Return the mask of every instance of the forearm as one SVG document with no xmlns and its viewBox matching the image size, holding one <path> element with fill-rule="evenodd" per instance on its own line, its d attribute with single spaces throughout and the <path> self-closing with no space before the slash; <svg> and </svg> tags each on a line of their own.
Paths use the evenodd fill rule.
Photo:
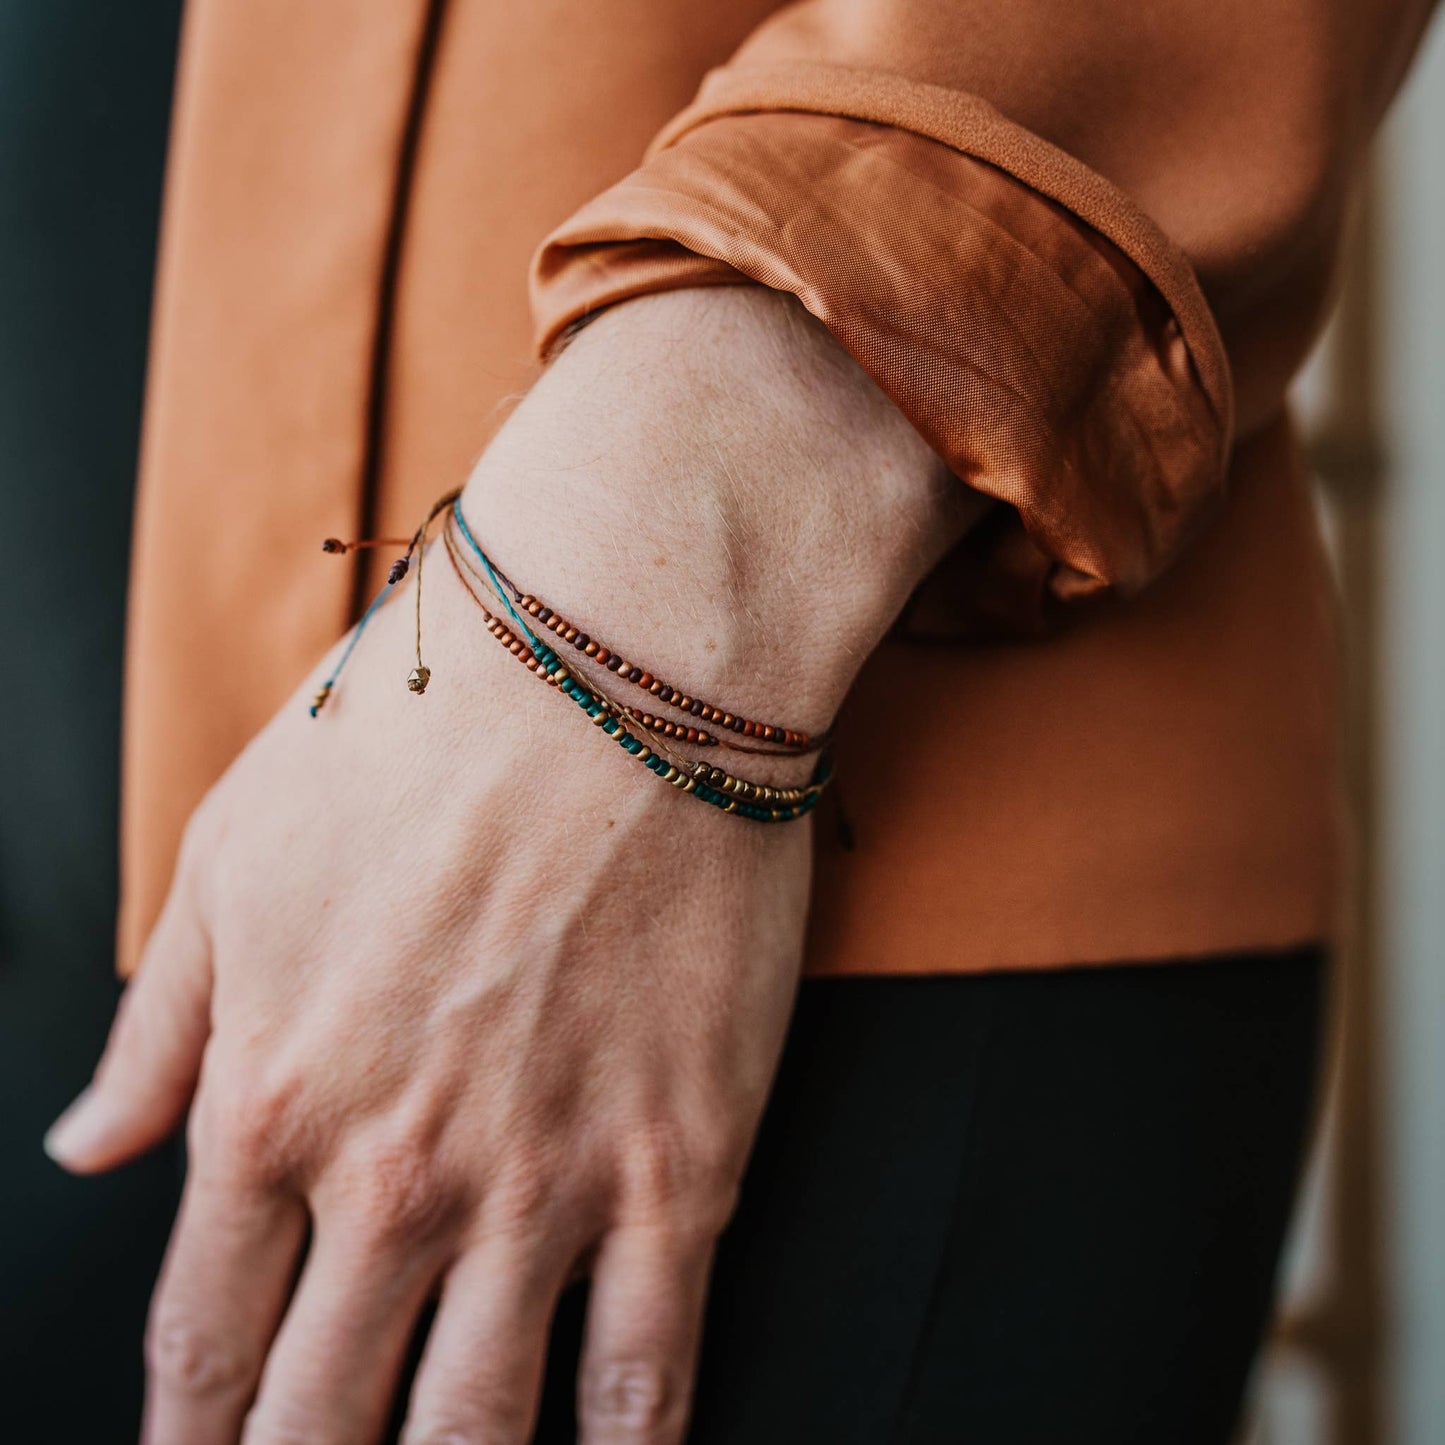
<svg viewBox="0 0 1445 1445">
<path fill-rule="evenodd" d="M 753 286 L 666 292 L 611 308 L 582 331 L 539 381 L 478 465 L 463 501 L 489 548 L 518 582 L 672 680 L 734 707 L 812 730 L 828 723 L 858 667 L 884 634 L 913 587 L 983 508 L 829 334 L 790 297 Z"/>
</svg>

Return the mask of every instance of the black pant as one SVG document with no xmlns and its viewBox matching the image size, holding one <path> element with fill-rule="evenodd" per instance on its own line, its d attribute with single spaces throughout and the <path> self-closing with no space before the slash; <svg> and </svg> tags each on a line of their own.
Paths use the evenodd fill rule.
<svg viewBox="0 0 1445 1445">
<path fill-rule="evenodd" d="M 708 1310 L 693 1445 L 1225 1445 L 1270 1308 L 1277 1260 L 1308 1131 L 1316 1074 L 1323 961 L 1318 950 L 1223 960 L 987 977 L 807 981 L 734 1222 L 721 1243 Z M 572 1395 L 585 1285 L 562 1301 L 549 1368 L 539 1445 L 573 1442 Z"/>
</svg>

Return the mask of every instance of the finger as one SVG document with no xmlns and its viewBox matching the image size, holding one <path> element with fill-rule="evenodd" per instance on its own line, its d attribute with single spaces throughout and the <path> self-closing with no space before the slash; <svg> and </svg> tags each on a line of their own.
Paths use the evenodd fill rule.
<svg viewBox="0 0 1445 1445">
<path fill-rule="evenodd" d="M 194 1090 L 210 1027 L 211 972 L 209 944 L 186 873 L 178 876 L 136 975 L 124 994 L 93 1081 L 48 1130 L 44 1149 L 58 1164 L 74 1173 L 89 1174 L 109 1170 L 161 1142 L 179 1125 Z"/>
<path fill-rule="evenodd" d="M 714 1248 L 712 1236 L 653 1225 L 633 1225 L 617 1228 L 602 1241 L 593 1274 L 584 1345 L 578 1380 L 578 1418 L 582 1445 L 676 1445 L 683 1437 L 690 1405 L 708 1279 Z"/>
<path fill-rule="evenodd" d="M 551 1319 L 575 1250 L 533 1242 L 509 1233 L 485 1239 L 462 1255 L 448 1273 L 440 1306 L 414 1386 L 402 1445 L 425 1445 L 435 1441 L 482 1440 L 500 1445 L 525 1445 L 534 1427 Z"/>
<path fill-rule="evenodd" d="M 244 1445 L 277 1445 L 304 1440 L 310 1445 L 359 1445 L 377 1439 L 385 1425 L 408 1346 L 429 1291 L 441 1267 L 443 1255 L 435 1242 L 407 1247 L 399 1235 L 380 1242 L 342 1226 L 328 1228 L 324 1215 L 316 1220 L 312 1248 L 295 1295 L 265 1364 L 256 1401 L 245 1423 Z"/>
<path fill-rule="evenodd" d="M 285 1307 L 309 1218 L 300 1198 L 226 1184 L 191 1173 L 152 1305 L 146 1343 L 148 1381 L 143 1438 L 147 1445 L 233 1445 L 255 1391 L 266 1353 Z"/>
</svg>

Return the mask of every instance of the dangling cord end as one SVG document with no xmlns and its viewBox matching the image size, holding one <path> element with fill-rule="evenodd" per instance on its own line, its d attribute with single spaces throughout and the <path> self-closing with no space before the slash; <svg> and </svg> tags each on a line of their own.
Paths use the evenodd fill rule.
<svg viewBox="0 0 1445 1445">
<path fill-rule="evenodd" d="M 416 695 L 424 694 L 431 678 L 431 670 L 423 663 L 421 646 L 422 626 L 422 586 L 424 553 L 427 536 L 436 518 L 450 507 L 460 497 L 460 488 L 448 493 L 433 504 L 408 546 L 406 553 L 393 564 L 389 573 L 389 584 L 394 585 L 407 575 L 413 554 L 416 562 L 415 613 L 415 651 L 416 665 L 407 676 L 407 688 Z"/>
<path fill-rule="evenodd" d="M 405 546 L 405 552 L 390 566 L 387 582 L 363 614 L 332 672 L 315 695 L 309 709 L 310 716 L 316 718 L 325 706 L 341 673 L 372 616 L 391 591 L 408 575 L 412 557 L 416 556 L 416 666 L 408 675 L 407 686 L 415 695 L 424 693 L 432 674 L 421 658 L 421 598 L 422 548 L 433 521 L 459 497 L 461 490 L 453 490 L 437 501 L 410 539 L 382 538 L 347 542 L 334 537 L 323 539 L 322 550 L 329 554 L 345 554 L 351 551 L 382 546 Z"/>
<path fill-rule="evenodd" d="M 348 542 L 334 537 L 326 537 L 321 544 L 322 551 L 327 554 L 342 555 L 355 550 L 361 550 L 380 547 L 407 546 L 408 539 L 389 538 L 361 539 Z"/>
<path fill-rule="evenodd" d="M 308 710 L 311 717 L 316 718 L 327 703 L 338 680 L 370 620 L 393 589 L 387 584 L 374 598 L 356 625 L 331 674 L 325 679 L 315 695 Z"/>
</svg>

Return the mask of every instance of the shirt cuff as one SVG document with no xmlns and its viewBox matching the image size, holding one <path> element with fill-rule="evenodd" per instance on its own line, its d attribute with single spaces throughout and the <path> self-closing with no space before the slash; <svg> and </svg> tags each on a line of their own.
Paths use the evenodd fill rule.
<svg viewBox="0 0 1445 1445">
<path fill-rule="evenodd" d="M 587 204 L 546 239 L 533 260 L 532 298 L 541 355 L 599 309 L 637 295 L 684 286 L 754 282 L 792 293 L 825 325 L 965 483 L 1006 505 L 967 542 L 968 577 L 950 590 L 959 611 L 1008 627 L 1046 627 L 1061 605 L 1108 593 L 1131 595 L 1162 571 L 1187 543 L 1222 492 L 1231 431 L 1230 375 L 1218 333 L 1188 261 L 1127 197 L 1081 163 L 1005 118 L 976 96 L 844 67 L 798 64 L 711 74 L 696 102 L 661 132 L 640 168 Z"/>
</svg>

